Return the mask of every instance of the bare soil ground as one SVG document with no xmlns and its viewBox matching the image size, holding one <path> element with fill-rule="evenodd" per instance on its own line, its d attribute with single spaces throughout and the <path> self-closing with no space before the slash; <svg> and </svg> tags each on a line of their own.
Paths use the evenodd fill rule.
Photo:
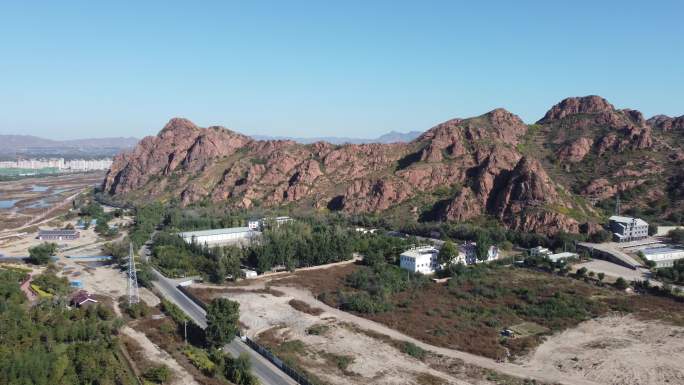
<svg viewBox="0 0 684 385">
<path fill-rule="evenodd" d="M 364 324 L 357 327 L 357 317 L 331 308 L 325 304 L 314 299 L 309 292 L 289 287 L 274 287 L 267 290 L 264 281 L 256 280 L 249 286 L 243 286 L 239 289 L 231 288 L 224 291 L 219 289 L 207 289 L 206 285 L 190 288 L 193 293 L 207 300 L 221 296 L 238 301 L 241 306 L 241 321 L 245 326 L 245 332 L 271 349 L 288 362 L 303 369 L 322 383 L 335 384 L 504 384 L 522 384 L 523 381 L 469 365 L 461 360 L 429 353 L 422 361 L 405 353 L 399 348 L 403 343 L 383 334 L 366 330 Z M 306 311 L 299 311 L 289 303 L 293 300 L 306 304 Z M 279 296 L 271 295 L 268 291 L 275 291 Z M 316 315 L 310 313 L 309 309 L 316 309 Z"/>
<path fill-rule="evenodd" d="M 561 327 L 565 331 L 546 337 L 534 336 L 533 353 L 514 362 L 506 363 L 467 353 L 458 348 L 435 344 L 429 339 L 424 339 L 421 330 L 430 330 L 442 314 L 435 312 L 427 318 L 407 316 L 401 312 L 380 317 L 363 315 L 366 319 L 338 310 L 316 299 L 319 294 L 336 290 L 344 284 L 344 278 L 357 267 L 351 264 L 328 269 L 320 269 L 258 280 L 223 293 L 219 290 L 204 291 L 207 299 L 221 295 L 241 302 L 242 322 L 248 326 L 250 335 L 262 336 L 277 349 L 289 341 L 301 346 L 294 351 L 306 359 L 299 363 L 328 383 L 362 383 L 370 378 L 380 382 L 380 372 L 354 370 L 354 362 L 362 362 L 372 368 L 388 359 L 372 350 L 379 348 L 358 334 L 382 342 L 406 363 L 402 375 L 413 371 L 413 379 L 398 383 L 439 383 L 443 381 L 465 381 L 471 383 L 517 383 L 510 376 L 535 379 L 539 382 L 571 384 L 642 384 L 681 383 L 681 364 L 684 360 L 682 329 L 684 325 L 684 304 L 670 299 L 643 295 L 628 295 L 609 288 L 597 287 L 577 280 L 548 275 L 530 282 L 550 288 L 568 286 L 576 295 L 587 296 L 602 303 L 608 309 L 622 309 L 622 313 L 602 312 L 605 316 L 580 323 L 574 322 Z M 429 352 L 423 360 L 413 360 L 397 348 L 397 341 L 408 341 Z M 414 301 L 420 308 L 430 310 L 449 293 L 428 292 Z M 587 360 L 603 356 L 602 363 L 592 370 L 586 369 L 593 365 L 583 361 L 581 367 L 568 366 L 568 362 L 580 362 L 584 356 L 575 354 L 568 356 L 565 352 L 566 347 L 576 351 L 587 350 Z M 325 354 L 354 357 L 354 361 L 343 372 L 326 361 Z M 513 323 L 523 334 L 547 333 L 548 329 L 538 323 Z M 324 310 L 317 316 L 298 311 L 288 303 L 293 299 L 306 303 L 309 307 Z M 621 365 L 631 365 L 631 359 L 640 360 L 639 373 L 628 370 L 617 373 Z M 399 376 L 390 359 L 383 373 L 391 381 Z M 631 346 L 627 352 L 622 344 L 612 344 L 610 340 L 630 339 Z M 340 325 L 353 325 L 351 335 L 339 335 Z M 611 335 L 604 329 L 612 327 L 615 335 L 605 343 L 591 341 Z M 469 346 L 477 346 L 483 335 L 473 335 Z M 611 326 L 614 319 L 624 320 L 625 328 Z M 266 288 L 285 294 L 279 297 L 266 294 Z M 590 342 L 583 345 L 571 341 L 582 338 Z M 438 371 L 441 375 L 425 370 L 421 364 Z M 312 326 L 323 334 L 307 332 Z M 639 337 L 630 336 L 630 330 L 636 330 Z M 649 358 L 643 358 L 640 352 L 649 352 Z M 358 376 L 349 376 L 348 373 L 364 373 Z M 523 280 L 517 283 L 528 285 L 529 281 Z M 575 332 L 588 337 L 575 337 Z M 661 332 L 646 333 L 653 329 Z M 513 341 L 526 341 L 521 337 Z M 677 342 L 666 342 L 668 338 Z M 534 276 L 541 273 L 529 272 Z"/>
<path fill-rule="evenodd" d="M 468 383 L 446 375 L 411 357 L 400 353 L 395 347 L 344 327 L 334 318 L 326 318 L 321 315 L 316 316 L 297 310 L 288 303 L 294 298 L 287 296 L 274 296 L 265 292 L 262 287 L 255 287 L 255 291 L 243 290 L 220 294 L 218 290 L 213 291 L 213 295 L 226 296 L 239 302 L 241 306 L 241 322 L 247 326 L 247 334 L 277 351 L 281 348 L 296 347 L 290 350 L 289 358 L 327 384 L 420 384 L 415 379 L 417 373 L 429 373 L 441 379 L 444 383 L 463 384 Z M 347 356 L 353 361 L 342 370 L 335 364 L 330 362 L 330 357 Z M 306 330 L 321 323 L 327 326 L 326 333 L 319 335 L 310 334 Z M 194 289 L 195 294 L 203 289 Z"/>
<path fill-rule="evenodd" d="M 684 328 L 653 321 L 645 322 L 632 316 L 609 316 L 582 323 L 577 327 L 551 337 L 545 342 L 531 355 L 520 361 L 522 365 L 556 369 L 572 377 L 583 377 L 602 384 L 619 385 L 664 384 L 684 384 Z"/>
</svg>

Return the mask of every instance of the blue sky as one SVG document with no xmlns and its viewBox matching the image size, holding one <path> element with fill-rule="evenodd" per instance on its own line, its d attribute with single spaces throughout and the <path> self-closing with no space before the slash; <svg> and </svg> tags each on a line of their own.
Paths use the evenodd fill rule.
<svg viewBox="0 0 684 385">
<path fill-rule="evenodd" d="M 0 133 L 30 134 L 53 138 L 154 135 L 171 116 L 184 116 L 201 125 L 220 124 L 243 132 L 274 135 L 374 137 L 391 130 L 424 130 L 446 119 L 478 115 L 501 106 L 532 122 L 540 118 L 549 107 L 567 96 L 599 94 L 620 108 L 636 108 L 647 114 L 684 115 L 684 25 L 681 21 L 684 1 L 493 1 L 489 2 L 457 1 L 248 1 L 240 2 L 218 1 L 80 1 L 4 1 L 0 2 Z"/>
</svg>

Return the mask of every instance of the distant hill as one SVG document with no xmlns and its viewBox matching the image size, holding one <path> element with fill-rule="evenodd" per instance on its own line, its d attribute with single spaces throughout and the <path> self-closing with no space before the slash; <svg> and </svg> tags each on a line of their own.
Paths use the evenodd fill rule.
<svg viewBox="0 0 684 385">
<path fill-rule="evenodd" d="M 248 135 L 256 140 L 291 140 L 303 144 L 308 144 L 318 142 L 327 142 L 333 144 L 356 144 L 379 143 L 385 144 L 392 143 L 406 143 L 413 140 L 423 133 L 420 131 L 412 131 L 405 133 L 392 131 L 375 138 L 362 138 L 340 137 L 300 137 L 278 136 L 256 135 Z"/>
<path fill-rule="evenodd" d="M 19 155 L 28 156 L 53 156 L 51 155 L 77 156 L 81 155 L 88 156 L 112 156 L 126 149 L 133 148 L 138 142 L 138 138 L 126 137 L 94 138 L 67 140 L 57 140 L 47 139 L 29 135 L 0 135 L 0 154 L 7 156 Z"/>
</svg>

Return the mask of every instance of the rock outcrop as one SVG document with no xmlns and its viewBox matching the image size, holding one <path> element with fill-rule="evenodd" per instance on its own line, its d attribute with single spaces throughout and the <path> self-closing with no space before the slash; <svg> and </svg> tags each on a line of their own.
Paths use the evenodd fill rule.
<svg viewBox="0 0 684 385">
<path fill-rule="evenodd" d="M 610 197 L 617 193 L 646 185 L 654 174 L 642 169 L 655 169 L 665 172 L 669 169 L 648 157 L 638 164 L 625 161 L 623 154 L 636 151 L 650 151 L 662 141 L 654 139 L 654 132 L 679 130 L 681 118 L 655 117 L 647 120 L 636 110 L 617 110 L 604 99 L 596 96 L 565 99 L 550 109 L 540 121 L 536 145 L 551 149 L 551 156 L 567 167 L 581 167 L 591 159 L 604 158 L 598 165 L 611 168 L 590 180 L 575 179 L 575 173 L 556 170 L 554 176 L 566 175 L 555 181 L 547 171 L 550 164 L 543 151 L 521 152 L 521 148 L 529 147 L 528 126 L 517 116 L 500 108 L 474 118 L 449 120 L 430 129 L 409 143 L 342 145 L 319 142 L 305 145 L 286 140 L 257 141 L 222 127 L 201 128 L 186 119 L 174 118 L 156 136 L 144 138 L 132 151 L 117 156 L 103 183 L 103 191 L 115 200 L 142 201 L 163 197 L 188 205 L 207 200 L 237 208 L 290 205 L 340 210 L 351 213 L 403 211 L 421 220 L 463 221 L 485 216 L 497 218 L 506 226 L 522 231 L 549 233 L 580 230 L 579 218 L 569 215 L 579 213 L 583 219 L 597 217 L 597 212 L 579 199 L 568 199 L 574 190 L 593 199 Z M 676 161 L 677 147 L 672 150 L 670 159 Z M 583 228 L 597 228 L 592 224 Z"/>
</svg>

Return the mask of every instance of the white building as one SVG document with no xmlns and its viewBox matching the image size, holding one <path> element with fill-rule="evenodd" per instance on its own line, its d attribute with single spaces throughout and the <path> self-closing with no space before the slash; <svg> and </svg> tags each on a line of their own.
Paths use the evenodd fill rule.
<svg viewBox="0 0 684 385">
<path fill-rule="evenodd" d="M 616 215 L 609 218 L 609 226 L 614 238 L 616 242 L 624 242 L 642 239 L 648 237 L 648 230 L 649 226 L 647 222 L 639 218 L 619 216 Z"/>
<path fill-rule="evenodd" d="M 529 251 L 530 256 L 534 257 L 541 256 L 547 256 L 553 253 L 547 248 L 545 248 L 541 246 L 536 246 L 538 247 L 531 248 Z"/>
<path fill-rule="evenodd" d="M 248 227 L 237 227 L 233 228 L 227 228 L 206 230 L 198 231 L 182 232 L 178 234 L 180 236 L 188 243 L 206 244 L 207 245 L 227 243 L 234 243 L 242 241 L 247 241 L 261 234 L 260 232 L 252 230 Z"/>
<path fill-rule="evenodd" d="M 484 261 L 479 260 L 477 257 L 477 244 L 474 242 L 467 242 L 459 245 L 459 254 L 455 259 L 454 263 L 462 263 L 467 265 L 471 265 L 483 262 L 489 262 L 498 259 L 499 255 L 499 249 L 495 246 L 490 246 L 487 253 L 487 259 Z"/>
<path fill-rule="evenodd" d="M 288 223 L 293 221 L 292 217 L 286 216 L 280 216 L 275 218 L 269 217 L 258 219 L 252 219 L 248 220 L 248 225 L 247 227 L 253 230 L 262 230 L 266 227 L 270 225 L 274 225 L 278 227 L 283 224 Z"/>
<path fill-rule="evenodd" d="M 656 248 L 649 248 L 642 250 L 644 256 L 647 260 L 655 262 L 655 268 L 672 267 L 675 261 L 684 258 L 684 250 L 675 248 L 667 247 L 658 247 Z"/>
<path fill-rule="evenodd" d="M 80 159 L 66 160 L 63 158 L 51 158 L 49 159 L 19 159 L 15 161 L 6 161 L 0 162 L 0 168 L 13 168 L 32 169 L 55 168 L 60 171 L 69 172 L 77 172 L 99 170 L 108 170 L 111 166 L 112 162 L 112 158 L 94 159 Z"/>
<path fill-rule="evenodd" d="M 255 231 L 259 231 L 261 228 L 261 224 L 262 220 L 258 219 L 250 219 L 248 222 L 248 228 Z"/>
<path fill-rule="evenodd" d="M 421 246 L 409 249 L 400 254 L 400 266 L 401 268 L 415 273 L 432 274 L 439 268 L 438 259 L 437 257 L 439 252 L 434 246 Z"/>
<path fill-rule="evenodd" d="M 567 252 L 560 252 L 562 253 L 549 254 L 545 255 L 553 262 L 556 262 L 575 258 L 579 258 L 579 256 L 577 253 Z"/>
</svg>

